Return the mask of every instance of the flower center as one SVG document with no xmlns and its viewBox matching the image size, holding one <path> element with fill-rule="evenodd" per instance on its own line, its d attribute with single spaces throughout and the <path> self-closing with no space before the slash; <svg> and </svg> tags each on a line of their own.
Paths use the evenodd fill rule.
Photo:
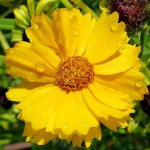
<svg viewBox="0 0 150 150">
<path fill-rule="evenodd" d="M 61 89 L 66 91 L 67 92 L 81 90 L 84 88 L 88 87 L 88 84 L 93 82 L 94 76 L 94 72 L 93 65 L 89 63 L 88 59 L 84 58 L 80 56 L 71 56 L 73 57 L 68 57 L 65 61 L 61 62 L 57 68 L 55 82 L 55 84 L 59 86 Z"/>
</svg>

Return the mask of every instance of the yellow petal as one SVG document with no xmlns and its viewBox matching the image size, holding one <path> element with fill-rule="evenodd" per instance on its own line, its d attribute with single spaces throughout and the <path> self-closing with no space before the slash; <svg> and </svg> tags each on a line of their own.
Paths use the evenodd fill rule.
<svg viewBox="0 0 150 150">
<path fill-rule="evenodd" d="M 75 35 L 77 40 L 76 51 L 74 55 L 78 55 L 79 56 L 83 55 L 87 47 L 89 36 L 96 22 L 97 21 L 93 18 L 94 19 L 91 19 L 91 15 L 92 14 L 88 13 L 83 16 L 77 19 L 80 19 L 78 20 L 79 22 L 78 27 L 79 25 L 78 29 L 79 28 L 78 32 Z"/>
<path fill-rule="evenodd" d="M 61 51 L 62 57 L 60 58 L 66 59 L 68 56 L 79 55 L 79 56 L 83 54 L 86 48 L 89 36 L 90 33 L 95 23 L 95 19 L 91 19 L 91 17 L 90 13 L 88 13 L 85 15 L 81 15 L 80 11 L 77 9 L 73 9 L 70 11 L 66 9 L 58 9 L 53 13 L 52 26 L 55 38 L 58 46 Z"/>
<path fill-rule="evenodd" d="M 108 117 L 108 119 L 100 118 L 100 122 L 101 122 L 108 128 L 112 130 L 117 131 L 118 126 L 119 127 L 124 128 L 128 126 L 128 124 L 129 123 L 125 122 L 131 120 L 128 118 L 127 120 L 125 117 L 121 119 L 117 119 L 112 117 Z"/>
<path fill-rule="evenodd" d="M 39 15 L 34 15 L 31 22 L 31 27 L 30 27 L 26 29 L 26 33 L 28 37 L 29 38 L 31 43 L 33 42 L 40 43 L 47 46 L 56 51 L 58 51 L 57 48 L 58 50 L 53 33 L 51 29 L 51 22 L 49 18 L 44 14 L 40 14 L 42 15 L 37 16 Z"/>
<path fill-rule="evenodd" d="M 50 75 L 54 75 L 55 78 L 55 73 L 56 69 L 58 66 L 61 60 L 60 59 L 52 49 L 44 45 L 39 44 L 37 43 L 33 43 L 31 46 L 31 48 L 33 51 L 34 52 L 39 56 L 40 56 L 43 61 L 43 64 L 42 62 L 40 63 L 39 61 L 39 67 L 43 65 L 44 65 L 45 69 L 45 72 L 49 73 Z"/>
<path fill-rule="evenodd" d="M 78 34 L 78 19 L 77 15 L 80 16 L 82 16 L 81 15 L 79 11 L 80 10 L 74 9 L 70 12 L 69 10 L 65 9 L 58 9 L 53 13 L 52 26 L 52 27 L 54 34 L 58 47 L 61 51 L 59 52 L 61 55 L 61 59 L 65 60 L 64 59 L 68 56 L 66 56 L 67 54 L 65 53 L 72 53 L 72 56 L 75 52 L 76 44 L 76 36 L 74 36 L 74 31 L 75 33 L 77 32 Z"/>
<path fill-rule="evenodd" d="M 90 62 L 95 64 L 103 61 L 109 58 L 114 54 L 120 49 L 127 43 L 128 39 L 127 35 L 125 31 L 125 24 L 122 22 L 118 23 L 118 20 L 119 16 L 117 12 L 115 12 L 107 17 L 103 11 L 99 18 L 90 35 L 89 36 L 87 47 L 85 54 L 85 58 L 86 56 Z"/>
<path fill-rule="evenodd" d="M 136 66 L 139 62 L 138 54 L 140 53 L 140 49 L 142 48 L 133 46 L 129 45 L 131 46 L 128 46 L 122 50 L 120 52 L 119 56 L 107 62 L 101 64 L 95 65 L 94 66 L 94 70 L 95 74 L 106 75 L 116 74 L 119 73 L 124 72 L 130 69 L 134 68 L 134 66 Z"/>
<path fill-rule="evenodd" d="M 17 106 L 22 109 L 22 114 L 20 119 L 32 123 L 32 127 L 34 130 L 38 130 L 43 128 L 45 127 L 47 132 L 57 133 L 59 128 L 65 135 L 70 135 L 76 132 L 82 135 L 83 134 L 87 134 L 88 131 L 90 127 L 97 127 L 98 123 L 97 119 L 93 116 L 86 106 L 86 105 L 83 100 L 82 96 L 80 92 L 71 92 L 68 94 L 56 86 L 45 85 L 40 87 L 31 94 L 26 98 Z M 74 118 L 73 120 L 71 119 Z"/>
<path fill-rule="evenodd" d="M 44 82 L 42 83 L 49 82 L 54 82 L 54 78 L 49 77 L 51 76 L 46 76 L 42 74 L 32 71 L 34 70 L 30 70 L 28 69 L 24 70 L 24 68 L 20 68 L 12 66 L 7 70 L 7 73 L 12 75 L 26 79 L 29 81 L 34 82 L 42 82 L 40 83 Z"/>
<path fill-rule="evenodd" d="M 125 109 L 113 109 L 110 107 L 108 107 L 105 105 L 96 100 L 94 96 L 96 95 L 92 95 L 88 89 L 86 89 L 82 91 L 83 95 L 83 97 L 84 97 L 87 104 L 87 105 L 92 112 L 93 114 L 97 116 L 99 121 L 105 125 L 107 127 L 112 130 L 116 131 L 118 126 L 123 128 L 127 127 L 127 120 L 128 122 L 131 118 L 130 119 L 129 114 L 134 112 L 135 111 L 131 108 L 130 107 Z M 103 91 L 100 92 L 100 93 L 101 94 Z"/>
<path fill-rule="evenodd" d="M 30 141 L 31 139 L 33 143 L 37 143 L 38 145 L 42 145 L 46 144 L 51 140 L 57 136 L 52 134 L 53 133 L 47 132 L 46 133 L 45 129 L 41 129 L 36 131 L 36 130 L 33 129 L 31 123 L 25 123 L 25 126 L 23 136 L 27 136 L 27 139 L 25 140 Z"/>
<path fill-rule="evenodd" d="M 81 147 L 81 145 L 83 141 L 83 136 L 80 136 L 76 134 L 74 134 L 72 139 L 72 143 L 74 147 L 75 146 Z"/>
<path fill-rule="evenodd" d="M 98 76 L 96 75 L 94 80 L 105 87 L 107 87 L 113 90 L 111 91 L 115 93 L 115 91 L 119 93 L 118 94 L 126 96 L 126 97 L 123 98 L 124 101 L 131 102 L 134 100 L 141 100 L 143 99 L 143 95 L 147 93 L 148 92 L 146 87 L 144 83 L 144 75 L 138 71 L 133 69 L 127 71 L 126 72 L 115 75 L 104 76 L 100 75 Z"/>
<path fill-rule="evenodd" d="M 73 133 L 74 132 L 81 134 L 87 134 L 88 131 L 90 127 L 96 127 L 98 126 L 98 122 L 96 118 L 92 114 L 87 107 L 84 101 L 80 92 L 70 92 L 69 94 L 65 94 L 59 102 L 55 108 L 56 108 L 55 128 L 55 129 L 59 128 L 67 135 L 69 135 Z M 63 106 L 63 110 L 62 108 Z"/>
<path fill-rule="evenodd" d="M 28 82 L 24 82 L 18 86 L 13 88 L 9 88 L 9 90 L 6 94 L 6 95 L 9 100 L 16 101 L 21 101 L 23 100 L 39 88 L 45 84 L 41 83 L 38 83 Z"/>
<path fill-rule="evenodd" d="M 32 127 L 34 130 L 38 130 L 44 128 L 44 127 L 48 127 L 52 132 L 54 128 L 55 114 L 55 106 L 60 98 L 62 96 L 61 91 L 58 87 L 47 84 L 48 85 L 41 86 L 33 91 L 28 97 L 21 101 L 22 102 L 18 104 L 18 108 L 22 109 L 22 113 L 21 118 L 19 115 L 19 119 L 23 120 L 27 122 L 31 122 L 32 123 Z"/>
<path fill-rule="evenodd" d="M 93 84 L 90 84 L 89 87 L 90 92 L 92 93 L 97 100 L 105 105 L 106 105 L 113 108 L 120 109 L 125 109 L 131 107 L 133 106 L 129 104 L 122 99 L 125 97 L 120 97 L 120 95 L 118 95 L 115 93 L 113 93 L 109 88 L 111 87 L 107 87 L 100 84 L 96 82 L 93 82 Z"/>
<path fill-rule="evenodd" d="M 25 42 L 20 42 L 16 44 L 15 45 L 15 46 L 7 51 L 6 59 L 5 60 L 8 66 L 10 66 L 8 70 L 8 74 L 9 73 L 16 76 L 27 79 L 28 80 L 34 82 L 50 82 L 54 81 L 55 73 L 60 60 L 58 56 L 49 48 L 45 46 L 39 44 L 33 45 L 29 43 Z M 49 59 L 49 61 L 47 57 L 49 56 L 53 57 L 53 61 L 50 57 Z M 46 49 L 44 50 L 42 52 L 42 49 Z"/>
<path fill-rule="evenodd" d="M 32 127 L 31 123 L 27 122 L 26 121 L 24 130 L 23 135 L 27 137 L 26 140 L 29 141 L 31 140 L 33 143 L 37 143 L 39 145 L 43 145 L 48 143 L 48 142 L 58 136 L 56 135 L 58 134 L 52 134 L 51 132 L 47 132 L 45 129 L 45 128 L 38 130 L 34 130 Z M 95 138 L 99 140 L 101 139 L 101 130 L 99 126 L 98 127 L 94 127 L 90 128 L 87 134 L 85 135 L 81 135 L 74 133 L 71 137 L 67 137 L 67 139 L 64 139 L 70 142 L 72 141 L 73 146 L 76 146 L 81 147 L 82 142 L 84 141 L 87 148 L 88 147 L 91 145 L 93 138 Z"/>
<path fill-rule="evenodd" d="M 87 135 L 84 136 L 84 141 L 87 148 L 90 147 L 90 146 L 92 142 L 93 138 L 95 138 L 99 140 L 101 139 L 101 133 L 102 135 L 101 130 L 99 126 L 95 128 L 93 127 L 92 129 L 91 127 Z"/>
<path fill-rule="evenodd" d="M 31 123 L 27 122 L 29 123 L 25 123 L 24 132 L 23 131 L 23 136 L 27 136 L 26 141 L 30 141 L 34 135 L 36 131 L 32 129 L 32 127 Z M 21 115 L 21 114 L 20 113 L 20 115 Z"/>
<path fill-rule="evenodd" d="M 99 101 L 96 100 L 96 99 L 89 90 L 90 89 L 83 89 L 82 91 L 84 99 L 84 100 L 89 108 L 92 112 L 93 114 L 99 118 L 100 117 L 104 117 L 106 119 L 110 116 L 117 118 L 123 118 L 124 114 L 125 116 L 124 112 L 118 109 L 114 109 L 111 107 L 109 107 L 105 105 Z"/>
</svg>

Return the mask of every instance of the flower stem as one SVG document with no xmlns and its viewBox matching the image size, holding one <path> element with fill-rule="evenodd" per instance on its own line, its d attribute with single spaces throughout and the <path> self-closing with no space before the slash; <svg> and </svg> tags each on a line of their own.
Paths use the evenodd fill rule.
<svg viewBox="0 0 150 150">
<path fill-rule="evenodd" d="M 150 72 L 148 68 L 147 68 L 145 63 L 142 61 L 141 60 L 142 70 L 143 74 L 144 72 L 145 78 L 145 83 L 147 86 L 150 85 Z"/>
<path fill-rule="evenodd" d="M 4 50 L 10 48 L 10 47 L 4 35 L 0 29 L 0 43 L 1 45 Z"/>
<path fill-rule="evenodd" d="M 65 6 L 66 8 L 71 9 L 73 8 L 72 4 L 67 0 L 61 0 L 61 1 Z"/>
<path fill-rule="evenodd" d="M 98 17 L 92 9 L 90 8 L 84 3 L 80 0 L 70 0 L 73 2 L 77 5 L 85 12 L 90 12 L 93 18 L 98 19 Z"/>
<path fill-rule="evenodd" d="M 106 3 L 105 5 L 106 1 L 107 0 L 101 0 L 99 4 L 99 8 L 103 11 L 107 13 L 109 13 L 109 8 L 108 10 L 106 6 L 105 8 Z"/>
</svg>

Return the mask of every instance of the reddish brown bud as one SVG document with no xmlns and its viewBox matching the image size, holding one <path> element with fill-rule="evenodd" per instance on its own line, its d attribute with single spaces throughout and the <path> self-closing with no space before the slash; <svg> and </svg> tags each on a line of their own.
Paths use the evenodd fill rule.
<svg viewBox="0 0 150 150">
<path fill-rule="evenodd" d="M 137 29 L 143 27 L 143 25 L 147 17 L 147 11 L 146 6 L 147 8 L 147 1 L 149 0 L 112 0 L 111 5 L 112 11 L 117 11 L 119 14 L 119 19 L 120 17 L 119 21 L 124 21 L 126 23 L 127 27 L 128 30 L 132 30 Z"/>
</svg>

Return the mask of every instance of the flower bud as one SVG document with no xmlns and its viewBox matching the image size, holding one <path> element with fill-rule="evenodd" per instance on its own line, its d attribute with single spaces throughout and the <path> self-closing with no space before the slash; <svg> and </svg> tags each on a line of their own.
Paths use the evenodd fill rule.
<svg viewBox="0 0 150 150">
<path fill-rule="evenodd" d="M 111 3 L 111 7 L 112 11 L 116 11 L 120 14 L 119 15 L 120 20 L 118 21 L 124 21 L 126 24 L 128 30 L 133 30 L 137 29 L 136 30 L 143 27 L 145 21 L 147 17 L 147 4 L 148 0 L 113 0 Z"/>
</svg>

